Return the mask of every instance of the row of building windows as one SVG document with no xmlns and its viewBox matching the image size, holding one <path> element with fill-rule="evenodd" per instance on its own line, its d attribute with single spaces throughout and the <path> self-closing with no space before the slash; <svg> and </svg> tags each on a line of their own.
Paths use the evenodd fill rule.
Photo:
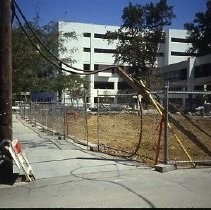
<svg viewBox="0 0 211 210">
<path fill-rule="evenodd" d="M 177 71 L 166 72 L 164 76 L 165 78 L 165 80 L 172 81 L 187 80 L 187 70 L 185 67 L 184 69 L 176 70 Z M 211 63 L 208 63 L 194 67 L 193 72 L 194 70 L 194 78 L 197 78 L 211 76 Z"/>
<path fill-rule="evenodd" d="M 191 43 L 189 39 L 179 38 L 173 38 L 172 36 L 171 41 L 171 42 L 175 42 L 184 43 Z"/>
<path fill-rule="evenodd" d="M 173 38 L 172 36 L 171 41 L 171 42 L 175 42 L 186 43 L 191 43 L 189 39 L 179 38 Z M 94 38 L 97 38 L 106 39 L 106 35 L 104 34 L 102 34 L 94 33 Z M 91 37 L 91 33 L 83 33 L 83 37 Z"/>
<path fill-rule="evenodd" d="M 195 53 L 183 52 L 179 52 L 173 51 L 172 50 L 171 55 L 176 56 L 197 56 L 197 54 Z M 95 48 L 94 51 L 96 53 L 112 53 L 112 54 L 116 52 L 116 50 L 114 49 L 105 49 Z M 188 43 L 190 43 L 190 40 L 182 38 L 171 38 L 171 42 Z M 100 34 L 94 33 L 94 38 L 97 38 L 106 39 L 106 38 L 105 34 Z M 91 33 L 83 33 L 83 36 L 86 37 L 91 37 Z M 84 48 L 84 52 L 89 52 L 92 50 L 89 48 Z M 162 57 L 165 55 L 162 53 L 158 53 L 157 56 Z"/>
<path fill-rule="evenodd" d="M 187 69 L 185 68 L 183 69 L 182 69 L 165 73 L 165 80 L 172 81 L 170 82 L 182 80 L 187 80 Z M 211 76 L 211 63 L 208 63 L 194 67 L 194 78 L 197 78 Z M 95 89 L 112 89 L 114 88 L 114 84 L 109 83 L 105 82 L 105 83 L 98 82 L 96 83 L 95 84 Z M 118 83 L 118 89 L 123 89 L 123 90 L 128 88 L 127 85 L 127 83 Z M 94 70 L 97 70 L 105 68 L 106 66 L 98 64 L 94 64 Z M 84 64 L 84 70 L 90 70 L 90 64 Z M 114 73 L 114 71 L 110 70 L 109 70 L 105 72 L 109 72 Z"/>
<path fill-rule="evenodd" d="M 169 72 L 166 72 L 164 76 L 166 78 L 164 79 L 171 82 L 176 81 L 183 80 L 187 80 L 187 69 L 185 68 L 183 69 L 177 70 Z"/>
<path fill-rule="evenodd" d="M 188 39 L 182 38 L 176 38 L 172 37 L 171 40 L 171 42 L 187 43 L 191 43 L 192 42 Z M 94 33 L 94 38 L 97 38 L 106 39 L 106 35 L 104 34 L 102 34 Z M 83 33 L 83 37 L 91 37 L 91 33 Z"/>
<path fill-rule="evenodd" d="M 178 56 L 197 56 L 197 53 L 183 52 L 171 51 L 171 55 Z"/>
<path fill-rule="evenodd" d="M 94 64 L 94 70 L 97 70 L 102 69 L 110 66 L 108 65 Z M 90 70 L 90 64 L 83 64 L 83 70 Z M 109 72 L 114 73 L 114 70 L 106 70 L 103 72 Z"/>
<path fill-rule="evenodd" d="M 94 89 L 114 89 L 114 82 L 107 82 L 99 81 L 95 81 L 94 84 Z M 125 82 L 118 82 L 118 90 L 127 90 L 132 88 Z"/>
<path fill-rule="evenodd" d="M 94 48 L 94 53 L 102 53 L 111 54 L 115 54 L 116 53 L 116 49 L 106 49 L 98 48 Z M 86 52 L 91 52 L 91 49 L 89 48 L 83 48 L 83 51 Z M 164 55 L 164 53 L 160 52 L 158 52 L 157 55 L 159 57 L 163 57 Z"/>
<path fill-rule="evenodd" d="M 115 54 L 116 53 L 116 49 L 106 49 L 98 48 L 94 48 L 94 53 L 100 53 Z M 83 51 L 85 52 L 89 52 L 92 50 L 89 48 L 83 48 Z M 163 57 L 164 55 L 164 53 L 160 52 L 158 52 L 157 55 L 159 57 Z"/>
<path fill-rule="evenodd" d="M 94 103 L 98 103 L 98 99 L 99 101 L 99 103 L 106 103 L 113 104 L 114 102 L 114 98 L 112 97 L 101 97 L 97 98 L 99 97 L 94 97 Z"/>
<path fill-rule="evenodd" d="M 114 89 L 114 82 L 107 82 L 99 81 L 95 81 L 94 84 L 94 89 Z"/>
<path fill-rule="evenodd" d="M 108 49 L 94 48 L 94 53 L 102 53 L 111 54 L 115 54 L 116 52 L 116 50 L 114 49 Z M 89 52 L 92 50 L 89 48 L 83 48 L 83 51 L 85 52 Z M 158 53 L 157 54 L 158 57 L 163 57 L 164 55 L 165 54 L 160 52 Z"/>
<path fill-rule="evenodd" d="M 102 97 L 94 97 L 94 102 L 96 105 L 99 101 L 99 103 L 104 103 L 112 105 L 113 104 L 127 104 L 133 106 L 134 103 L 137 103 L 137 99 L 131 98 L 127 98 L 127 101 L 124 99 L 126 99 L 124 96 L 123 98 L 119 97 L 112 97 L 104 96 Z"/>
<path fill-rule="evenodd" d="M 94 52 L 97 53 L 106 53 L 113 54 L 117 51 L 114 49 L 106 49 L 98 48 L 94 48 Z M 91 49 L 89 48 L 83 48 L 83 51 L 86 52 L 91 52 Z"/>
<path fill-rule="evenodd" d="M 94 33 L 94 38 L 97 38 L 106 39 L 106 38 L 105 34 L 100 34 Z M 83 33 L 83 37 L 91 37 L 91 33 Z"/>
<path fill-rule="evenodd" d="M 211 63 L 208 63 L 194 67 L 194 78 L 198 78 L 202 77 L 211 76 Z"/>
</svg>

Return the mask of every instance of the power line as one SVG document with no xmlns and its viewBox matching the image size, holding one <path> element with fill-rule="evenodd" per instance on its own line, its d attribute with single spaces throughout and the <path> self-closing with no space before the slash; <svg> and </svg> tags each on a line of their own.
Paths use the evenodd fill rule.
<svg viewBox="0 0 211 210">
<path fill-rule="evenodd" d="M 27 26 L 35 37 L 44 48 L 46 51 L 58 61 L 65 65 L 66 66 L 75 70 L 86 72 L 86 71 L 89 72 L 88 70 L 82 70 L 75 67 L 71 66 L 58 58 L 56 58 L 58 57 L 54 55 L 44 43 L 38 36 L 32 28 L 29 23 L 25 16 L 23 14 L 20 8 L 14 0 L 14 4 L 15 6 L 18 10 L 21 16 L 24 20 Z"/>
<path fill-rule="evenodd" d="M 82 73 L 76 72 L 65 69 L 52 62 L 50 58 L 49 58 L 41 52 L 41 51 L 33 41 L 28 34 L 21 23 L 20 19 L 18 17 L 17 13 L 15 13 L 15 16 L 18 21 L 19 24 L 22 29 L 27 37 L 30 41 L 32 45 L 36 48 L 37 52 L 38 50 L 42 56 L 46 59 L 53 65 L 59 69 L 65 71 L 69 73 L 85 75 L 96 74 L 96 73 L 112 69 L 118 67 L 116 66 L 112 66 L 108 67 L 98 70 L 84 70 L 71 66 L 68 64 L 64 62 L 52 53 L 47 47 L 44 43 L 38 36 L 31 27 L 29 23 L 23 14 L 20 8 L 14 0 L 14 2 L 15 6 L 18 10 L 20 14 L 24 20 L 27 26 L 33 34 L 38 41 L 44 48 L 49 54 L 62 64 L 63 64 L 68 67 L 77 71 L 84 72 Z"/>
<path fill-rule="evenodd" d="M 73 73 L 73 74 L 76 72 L 69 71 L 65 69 L 64 69 L 55 63 L 43 53 L 42 52 L 37 46 L 35 42 L 32 40 L 27 32 L 20 21 L 20 20 L 15 12 L 15 17 L 17 20 L 21 28 L 28 39 L 35 49 L 49 62 L 54 66 L 59 69 L 65 71 L 69 73 Z"/>
</svg>

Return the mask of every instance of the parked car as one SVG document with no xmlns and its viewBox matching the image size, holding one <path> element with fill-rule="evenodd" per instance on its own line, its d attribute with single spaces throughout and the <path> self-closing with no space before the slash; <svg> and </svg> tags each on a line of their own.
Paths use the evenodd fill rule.
<svg viewBox="0 0 211 210">
<path fill-rule="evenodd" d="M 12 106 L 12 112 L 15 113 L 19 113 L 20 111 L 20 107 L 18 106 Z"/>
</svg>

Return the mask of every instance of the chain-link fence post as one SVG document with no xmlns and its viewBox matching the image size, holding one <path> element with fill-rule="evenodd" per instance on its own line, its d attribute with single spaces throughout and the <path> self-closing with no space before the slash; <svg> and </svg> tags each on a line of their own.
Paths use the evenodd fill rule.
<svg viewBox="0 0 211 210">
<path fill-rule="evenodd" d="M 88 141 L 89 143 L 88 138 L 88 121 L 87 106 L 87 100 L 86 95 L 86 91 L 84 88 L 84 100 L 85 114 L 85 135 L 87 142 L 87 151 L 88 149 Z"/>
<path fill-rule="evenodd" d="M 99 89 L 97 89 L 97 133 L 98 147 L 98 152 L 99 150 Z"/>
<path fill-rule="evenodd" d="M 63 125 L 64 139 L 65 141 L 66 137 L 66 128 L 65 130 L 66 126 L 66 116 L 65 103 L 66 103 L 65 98 L 65 91 L 64 94 L 64 99 L 63 112 L 63 123 L 64 121 Z"/>
<path fill-rule="evenodd" d="M 164 88 L 164 164 L 168 164 L 168 109 L 169 97 L 168 99 L 169 95 L 168 96 L 169 88 L 169 82 L 166 82 Z"/>
<path fill-rule="evenodd" d="M 47 101 L 45 104 L 45 128 L 47 131 L 48 127 L 48 113 L 47 109 L 48 111 Z"/>
<path fill-rule="evenodd" d="M 26 101 L 24 101 L 24 113 L 23 118 L 26 119 Z"/>
</svg>

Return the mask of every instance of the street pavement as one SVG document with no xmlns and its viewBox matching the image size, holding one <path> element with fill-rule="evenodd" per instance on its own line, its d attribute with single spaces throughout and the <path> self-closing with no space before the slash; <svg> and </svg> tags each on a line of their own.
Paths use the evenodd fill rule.
<svg viewBox="0 0 211 210">
<path fill-rule="evenodd" d="M 182 168 L 164 173 L 157 172 L 153 168 L 131 161 L 88 150 L 86 146 L 76 143 L 70 139 L 62 140 L 58 140 L 58 136 L 54 136 L 50 133 L 41 131 L 38 127 L 34 127 L 18 115 L 13 115 L 13 138 L 17 138 L 21 143 L 28 159 L 33 169 L 36 178 L 33 182 L 18 181 L 18 179 L 12 184 L 0 184 L 0 208 L 99 208 L 199 208 L 211 208 L 211 168 Z M 14 172 L 23 174 L 14 163 Z"/>
</svg>

